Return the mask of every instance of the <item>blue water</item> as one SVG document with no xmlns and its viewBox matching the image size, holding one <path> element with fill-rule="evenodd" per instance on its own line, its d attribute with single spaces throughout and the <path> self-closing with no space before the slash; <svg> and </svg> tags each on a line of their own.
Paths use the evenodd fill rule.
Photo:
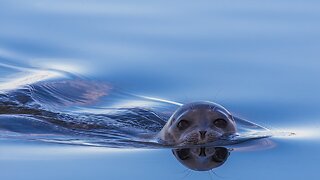
<svg viewBox="0 0 320 180">
<path fill-rule="evenodd" d="M 49 105 L 51 111 L 75 111 L 94 109 L 91 104 L 83 104 L 109 91 L 109 87 L 133 95 L 151 97 L 184 103 L 201 100 L 213 101 L 222 104 L 234 114 L 270 129 L 282 132 L 294 132 L 296 136 L 275 136 L 269 139 L 272 145 L 266 148 L 259 146 L 232 152 L 226 163 L 212 172 L 198 172 L 189 170 L 179 163 L 168 149 L 153 150 L 131 149 L 115 149 L 48 143 L 26 140 L 27 136 L 1 140 L 0 157 L 1 179 L 128 179 L 136 178 L 147 179 L 281 179 L 317 179 L 318 162 L 320 157 L 317 153 L 320 135 L 319 110 L 320 100 L 318 80 L 320 64 L 318 60 L 320 42 L 319 1 L 270 1 L 266 2 L 246 1 L 134 1 L 22 1 L 0 1 L 0 62 L 23 69 L 1 68 L 1 84 L 35 73 L 26 73 L 26 69 L 40 70 L 59 72 L 68 80 L 78 77 L 92 83 L 89 87 L 94 89 L 95 95 L 72 103 L 80 104 L 83 109 L 59 109 L 59 103 L 50 104 L 42 98 L 51 98 L 46 94 L 38 97 L 38 102 Z M 78 95 L 73 93 L 58 100 L 64 103 Z M 19 128 L 26 131 L 35 129 Z"/>
</svg>

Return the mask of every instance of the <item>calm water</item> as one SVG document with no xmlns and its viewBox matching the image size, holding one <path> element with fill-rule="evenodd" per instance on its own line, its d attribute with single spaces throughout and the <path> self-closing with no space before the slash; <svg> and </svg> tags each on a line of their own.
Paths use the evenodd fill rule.
<svg viewBox="0 0 320 180">
<path fill-rule="evenodd" d="M 28 126 L 32 124 L 40 125 L 29 116 L 30 123 L 25 123 L 25 118 L 17 117 L 9 123 L 11 127 L 20 130 L 18 134 L 2 133 L 0 153 L 0 179 L 130 179 L 134 178 L 151 179 L 319 179 L 318 164 L 320 157 L 317 152 L 320 147 L 320 99 L 318 79 L 320 75 L 319 49 L 320 45 L 320 4 L 316 1 L 270 1 L 266 2 L 248 1 L 121 1 L 14 1 L 0 1 L 0 63 L 13 66 L 0 68 L 0 81 L 4 88 L 17 89 L 18 84 L 31 84 L 46 78 L 57 81 L 58 91 L 52 92 L 52 85 L 45 84 L 46 90 L 34 88 L 38 91 L 37 96 L 32 98 L 54 112 L 76 112 L 101 114 L 101 106 L 115 107 L 136 105 L 141 102 L 141 96 L 153 97 L 183 103 L 201 100 L 213 101 L 222 104 L 234 114 L 275 131 L 284 132 L 294 132 L 296 136 L 273 136 L 267 147 L 260 144 L 253 148 L 245 148 L 232 152 L 224 165 L 209 172 L 199 172 L 188 170 L 175 159 L 170 149 L 114 149 L 94 147 L 77 146 L 86 143 L 79 137 L 76 141 L 67 129 L 55 129 L 44 124 L 40 126 Z M 67 140 L 78 145 L 67 145 L 34 141 L 23 135 L 31 132 L 44 135 L 41 139 Z M 127 132 L 123 132 L 121 137 L 110 134 L 106 137 L 101 138 L 102 131 L 89 131 L 86 137 L 101 137 L 88 142 L 101 144 L 102 139 L 133 139 L 125 136 Z M 168 116 L 174 107 L 171 103 L 147 100 L 148 104 L 153 102 L 158 111 L 165 112 L 162 119 Z M 78 120 L 101 120 L 98 125 L 103 126 L 104 117 L 86 117 L 76 118 L 72 115 L 62 117 L 71 121 Z M 148 115 L 147 119 L 155 120 L 145 131 L 157 131 L 164 123 Z M 18 99 L 29 89 L 23 88 L 12 96 Z M 93 106 L 91 102 L 107 95 L 112 94 L 106 99 Z M 31 102 L 30 106 L 37 106 L 24 95 L 20 102 Z M 1 116 L 2 128 L 8 118 Z M 74 92 L 69 94 L 55 95 L 67 91 Z M 60 104 L 69 105 L 68 108 L 61 108 Z M 74 81 L 79 89 L 73 89 Z M 69 104 L 77 104 L 76 108 Z M 13 121 L 17 126 L 12 126 Z"/>
</svg>

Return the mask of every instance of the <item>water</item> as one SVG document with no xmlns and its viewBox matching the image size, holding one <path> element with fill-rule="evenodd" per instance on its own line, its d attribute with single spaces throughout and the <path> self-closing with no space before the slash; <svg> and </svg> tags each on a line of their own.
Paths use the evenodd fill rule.
<svg viewBox="0 0 320 180">
<path fill-rule="evenodd" d="M 231 2 L 205 1 L 200 2 L 184 1 L 138 1 L 134 2 L 122 1 L 28 1 L 1 1 L 0 22 L 0 53 L 1 63 L 21 68 L 1 68 L 1 82 L 8 82 L 38 72 L 37 76 L 19 81 L 15 85 L 28 82 L 33 83 L 39 77 L 58 82 L 55 87 L 64 88 L 77 93 L 67 94 L 57 99 L 53 96 L 46 96 L 52 89 L 50 82 L 46 87 L 45 96 L 41 95 L 42 89 L 37 93 L 36 101 L 48 106 L 43 108 L 55 112 L 79 112 L 100 114 L 97 107 L 114 105 L 129 106 L 128 102 L 141 103 L 140 97 L 151 97 L 184 103 L 201 100 L 218 102 L 238 116 L 278 132 L 295 132 L 296 136 L 274 136 L 266 147 L 258 143 L 258 147 L 241 149 L 232 152 L 225 164 L 213 170 L 217 175 L 207 172 L 190 171 L 176 161 L 169 149 L 156 150 L 128 149 L 116 149 L 76 146 L 25 140 L 30 137 L 13 134 L 2 134 L 19 136 L 1 141 L 0 159 L 1 179 L 67 179 L 128 179 L 134 177 L 145 179 L 197 179 L 201 178 L 258 179 L 318 179 L 317 163 L 320 159 L 316 152 L 319 147 L 319 86 L 316 81 L 319 76 L 318 48 L 319 44 L 319 3 L 315 1 L 270 1 L 266 2 L 244 1 Z M 78 145 L 86 142 L 74 140 L 74 133 L 58 130 L 42 124 L 41 128 L 27 127 L 22 122 L 24 134 L 38 130 L 38 134 L 48 133 L 40 139 L 52 139 L 54 134 L 56 140 L 67 140 Z M 172 110 L 172 106 L 165 102 L 147 100 L 156 104 L 155 110 L 161 109 Z M 105 96 L 119 104 L 108 104 L 110 99 L 101 100 L 93 108 L 94 100 L 104 96 L 106 92 L 113 92 L 112 96 Z M 101 145 L 101 138 L 97 140 L 95 131 L 94 138 L 88 145 Z M 80 90 L 72 91 L 71 83 L 76 83 Z M 159 120 L 159 126 L 146 130 L 157 131 L 163 122 Z M 92 88 L 94 93 L 88 96 L 88 92 L 80 91 Z M 29 89 L 22 89 L 16 93 L 17 97 Z M 114 140 L 133 137 L 109 137 Z M 16 116 L 16 122 L 21 124 L 21 116 Z M 69 104 L 68 108 L 61 108 L 61 104 Z M 87 132 L 92 138 L 93 132 Z M 84 99 L 74 98 L 80 96 Z"/>
</svg>

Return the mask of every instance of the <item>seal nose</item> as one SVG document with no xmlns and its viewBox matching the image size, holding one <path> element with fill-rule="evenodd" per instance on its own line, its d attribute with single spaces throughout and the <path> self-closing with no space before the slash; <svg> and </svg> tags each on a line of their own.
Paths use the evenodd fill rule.
<svg viewBox="0 0 320 180">
<path fill-rule="evenodd" d="M 200 135 L 200 138 L 203 139 L 204 139 L 207 131 L 199 131 Z"/>
</svg>

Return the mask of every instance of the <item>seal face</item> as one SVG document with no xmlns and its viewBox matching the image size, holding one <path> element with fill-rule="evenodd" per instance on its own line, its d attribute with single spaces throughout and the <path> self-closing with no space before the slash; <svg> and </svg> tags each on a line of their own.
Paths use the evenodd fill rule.
<svg viewBox="0 0 320 180">
<path fill-rule="evenodd" d="M 223 107 L 215 103 L 209 102 L 196 102 L 194 103 L 186 104 L 177 109 L 160 132 L 159 137 L 165 144 L 172 145 L 198 145 L 213 142 L 219 138 L 225 136 L 236 133 L 236 125 L 234 120 L 231 114 Z"/>
</svg>

